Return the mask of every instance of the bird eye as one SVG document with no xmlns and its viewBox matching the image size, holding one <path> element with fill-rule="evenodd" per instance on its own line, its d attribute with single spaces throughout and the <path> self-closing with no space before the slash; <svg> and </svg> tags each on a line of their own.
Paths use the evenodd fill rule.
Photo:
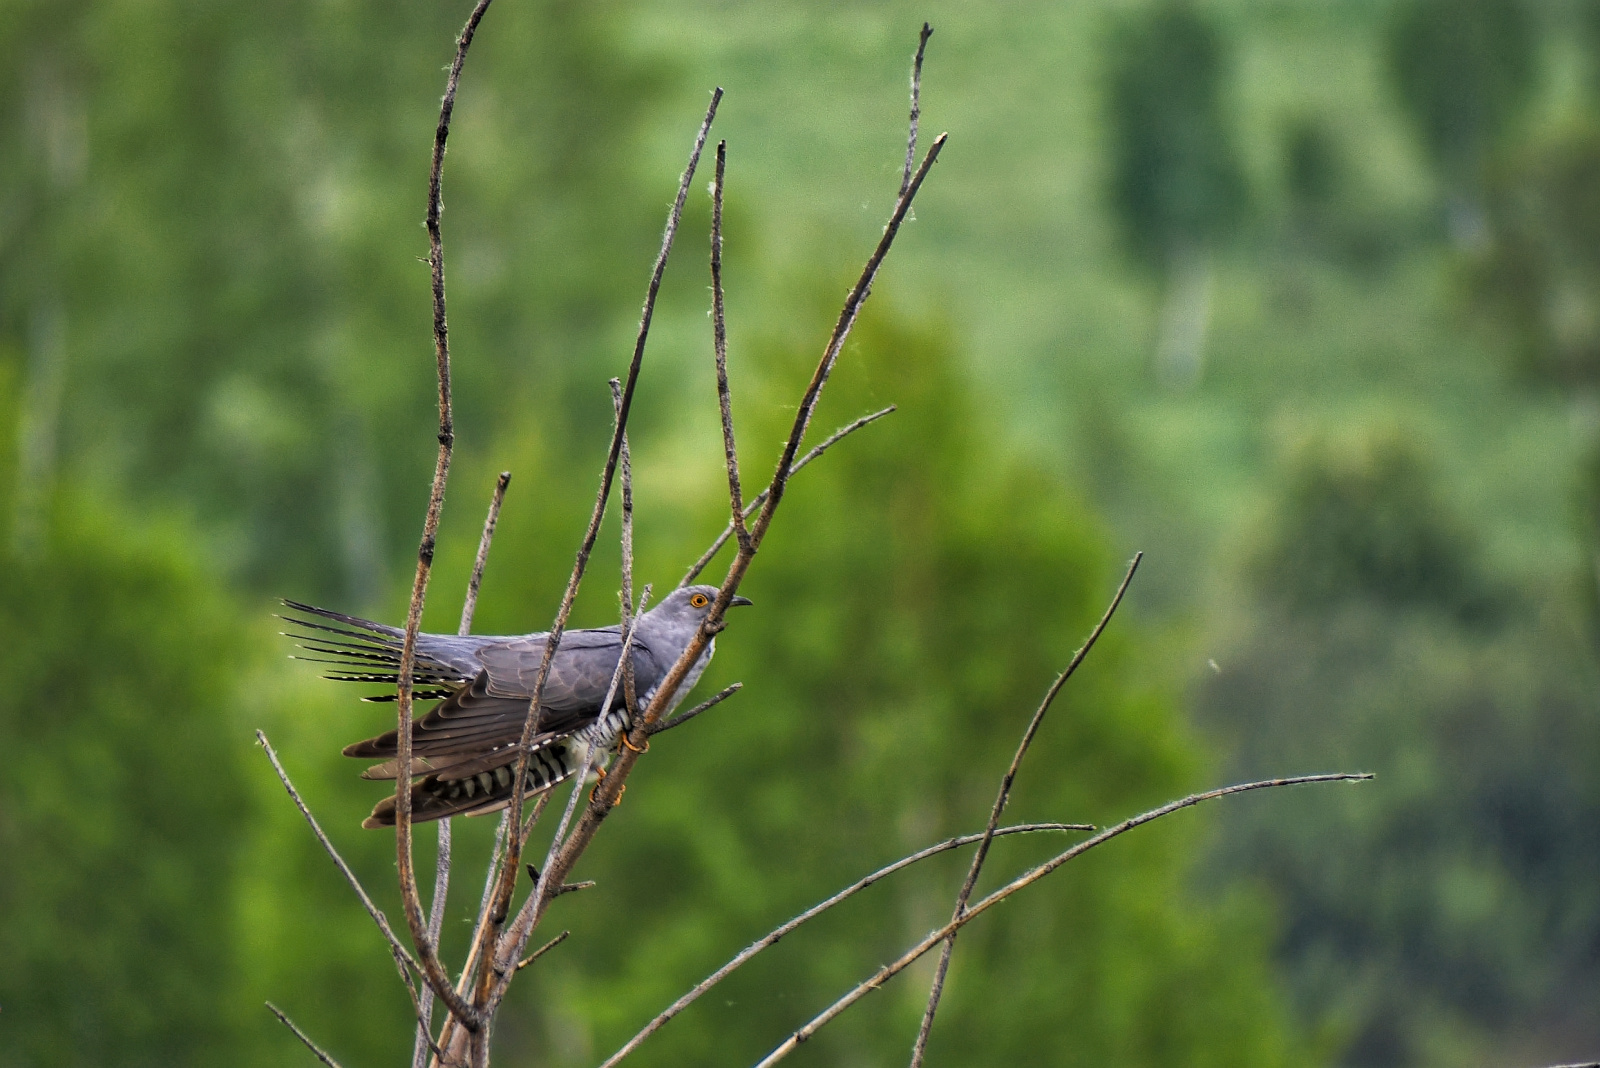
<svg viewBox="0 0 1600 1068">
<path fill-rule="evenodd" d="M 704 608 L 709 602 L 709 598 L 705 595 L 701 593 L 696 593 L 691 596 L 690 603 L 694 608 Z"/>
</svg>

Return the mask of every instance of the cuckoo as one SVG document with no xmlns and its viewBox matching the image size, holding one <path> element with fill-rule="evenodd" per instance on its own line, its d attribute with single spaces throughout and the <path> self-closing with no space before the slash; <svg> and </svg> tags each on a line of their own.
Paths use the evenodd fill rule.
<svg viewBox="0 0 1600 1068">
<path fill-rule="evenodd" d="M 413 721 L 412 819 L 420 821 L 498 811 L 510 802 L 518 749 L 548 637 L 547 632 L 515 636 L 463 636 L 421 633 L 416 642 L 414 678 L 417 699 L 441 699 L 438 705 Z M 594 764 L 598 771 L 631 724 L 621 685 L 603 709 L 623 646 L 621 628 L 566 630 L 552 659 L 526 769 L 526 793 L 539 794 Z M 310 655 L 300 658 L 333 665 L 329 680 L 396 685 L 404 630 L 286 599 L 285 605 L 298 615 L 283 617 L 307 633 L 290 633 Z M 681 587 L 638 618 L 631 649 L 638 709 L 646 707 L 709 613 L 718 591 L 711 585 Z M 362 772 L 365 779 L 392 780 L 397 776 L 398 733 L 394 730 L 345 747 L 344 755 L 378 761 Z M 715 652 L 714 638 L 695 662 L 672 699 L 668 712 L 691 690 Z M 370 828 L 394 825 L 395 797 L 381 799 L 362 826 Z M 395 693 L 366 697 L 367 701 L 394 701 Z M 735 596 L 729 605 L 749 605 L 749 599 Z"/>
</svg>

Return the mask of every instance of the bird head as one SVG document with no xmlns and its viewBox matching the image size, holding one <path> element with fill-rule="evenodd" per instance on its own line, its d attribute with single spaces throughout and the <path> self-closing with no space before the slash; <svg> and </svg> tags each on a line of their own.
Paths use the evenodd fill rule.
<svg viewBox="0 0 1600 1068">
<path fill-rule="evenodd" d="M 673 622 L 699 625 L 709 614 L 718 592 L 718 588 L 710 585 L 692 585 L 675 590 L 648 613 L 659 618 L 665 618 Z M 741 596 L 734 596 L 729 603 L 730 607 L 752 604 L 749 599 Z"/>
</svg>

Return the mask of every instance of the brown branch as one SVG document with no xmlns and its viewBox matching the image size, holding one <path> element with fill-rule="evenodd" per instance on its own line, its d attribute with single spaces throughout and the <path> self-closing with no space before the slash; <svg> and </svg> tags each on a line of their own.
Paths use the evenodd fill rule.
<svg viewBox="0 0 1600 1068">
<path fill-rule="evenodd" d="M 789 475 L 797 473 L 843 438 L 895 411 L 896 405 L 891 405 L 883 409 L 862 417 L 839 429 L 804 455 L 794 466 Z M 731 522 L 685 575 L 678 585 L 680 589 L 693 582 L 733 535 L 734 527 Z M 742 515 L 747 518 L 763 505 L 767 498 L 768 490 L 764 488 L 744 509 Z"/>
<path fill-rule="evenodd" d="M 933 32 L 931 25 L 925 22 L 920 32 L 918 46 L 914 60 L 911 79 L 911 100 L 909 122 L 908 144 L 900 192 L 903 197 L 911 179 L 919 130 L 920 114 L 920 99 L 921 77 L 926 45 Z"/>
<path fill-rule="evenodd" d="M 331 1068 L 340 1068 L 339 1064 L 328 1054 L 320 1048 L 278 1008 L 270 1002 L 265 1002 L 266 1007 L 323 1063 Z"/>
<path fill-rule="evenodd" d="M 458 634 L 464 636 L 470 634 L 478 597 L 489 551 L 511 476 L 508 470 L 498 476 L 482 533 L 463 608 Z"/>
<path fill-rule="evenodd" d="M 620 548 L 621 584 L 619 595 L 622 628 L 625 632 L 631 628 L 634 613 L 633 590 L 634 561 L 633 554 L 633 494 L 629 437 L 624 433 L 619 454 L 619 477 L 621 492 Z M 630 717 L 637 713 L 633 657 L 626 649 L 618 661 L 621 668 L 625 706 Z M 613 397 L 615 414 L 620 415 L 621 403 L 621 391 L 619 379 L 612 378 L 609 383 Z"/>
<path fill-rule="evenodd" d="M 538 959 L 561 943 L 570 936 L 570 930 L 565 930 L 518 963 L 515 970 L 520 971 L 533 963 Z"/>
<path fill-rule="evenodd" d="M 646 733 L 650 737 L 679 726 L 713 707 L 742 689 L 742 682 L 735 682 L 707 700 L 684 712 L 650 726 Z"/>
<path fill-rule="evenodd" d="M 471 633 L 475 610 L 488 555 L 511 475 L 507 470 L 498 476 L 486 517 L 465 597 L 457 635 L 466 636 Z M 428 922 L 429 940 L 435 947 L 439 944 L 447 899 L 451 865 L 451 844 L 452 821 L 447 817 L 437 821 L 438 842 L 435 886 Z M 431 985 L 423 984 L 418 1005 L 419 1026 L 414 1046 L 413 1068 L 424 1068 L 430 1047 L 438 1053 L 431 1036 L 431 1026 L 434 997 Z M 500 847 L 500 841 L 497 837 L 495 853 L 491 855 L 491 864 Z"/>
<path fill-rule="evenodd" d="M 952 838 L 929 847 L 875 871 L 783 924 L 749 946 L 667 1008 L 602 1064 L 600 1068 L 612 1068 L 650 1036 L 734 971 L 808 921 L 886 877 L 927 858 L 980 841 L 986 835 L 973 834 Z M 1041 823 L 1018 825 L 999 829 L 993 833 L 998 836 L 1046 831 L 1094 831 L 1093 825 Z"/>
<path fill-rule="evenodd" d="M 406 971 L 407 966 L 420 975 L 421 968 L 396 935 L 382 910 L 376 906 L 346 862 L 342 858 L 296 789 L 263 731 L 257 729 L 256 736 L 289 796 L 311 828 L 315 836 L 357 896 L 387 941 L 400 969 L 402 977 L 409 989 L 410 981 Z"/>
<path fill-rule="evenodd" d="M 594 791 L 589 805 L 546 872 L 547 879 L 564 879 L 614 806 L 641 751 L 650 728 L 665 714 L 690 671 L 725 624 L 723 618 L 775 514 L 811 416 L 878 271 L 913 200 L 948 138 L 943 134 L 935 140 L 904 194 L 898 199 L 888 224 L 847 300 L 804 395 L 755 527 L 751 530 L 748 543 L 739 550 L 703 623 L 657 687 L 649 705 L 623 737 L 628 741 Z M 508 974 L 511 961 L 520 956 L 545 907 L 542 903 L 521 912 L 498 956 L 495 970 Z M 506 974 L 483 1004 L 491 1014 L 503 998 L 511 975 Z"/>
<path fill-rule="evenodd" d="M 952 919 L 958 919 L 964 914 L 988 854 L 990 842 L 1006 805 L 1021 764 L 1053 702 L 1092 648 L 1118 608 L 1142 559 L 1140 552 L 1135 554 L 1122 581 L 1105 613 L 1065 669 L 1051 685 L 1026 728 L 1009 767 L 1003 778 L 981 842 L 973 857 L 968 873 L 956 899 Z M 953 932 L 943 946 L 911 1058 L 911 1068 L 920 1068 L 943 989 L 956 936 Z"/>
<path fill-rule="evenodd" d="M 1103 831 L 1024 873 L 979 901 L 959 917 L 933 932 L 893 962 L 884 966 L 794 1033 L 758 1064 L 755 1068 L 770 1068 L 852 1005 L 902 971 L 965 925 L 1022 889 L 1043 878 L 1078 856 L 1139 826 L 1203 802 L 1247 791 L 1312 783 L 1343 781 L 1366 781 L 1375 777 L 1369 773 L 1335 773 L 1259 781 L 1226 787 L 1188 796 L 1132 818 Z"/>
<path fill-rule="evenodd" d="M 460 75 L 474 34 L 491 0 L 478 0 L 459 37 L 436 127 L 429 179 L 426 224 L 429 237 L 434 339 L 438 381 L 439 447 L 409 606 L 398 674 L 397 701 L 396 844 L 399 888 L 410 932 L 428 984 L 470 1031 L 479 1031 L 484 1019 L 456 994 L 423 917 L 412 852 L 411 793 L 412 779 L 412 707 L 416 644 L 426 597 L 454 441 L 442 236 L 440 227 L 442 174 L 447 139 Z"/>
<path fill-rule="evenodd" d="M 263 732 L 258 730 L 257 737 L 291 799 L 308 823 L 318 840 L 345 878 L 387 940 L 401 980 L 412 1003 L 420 1034 L 427 1036 L 427 1023 L 422 1006 L 407 969 L 420 975 L 421 968 L 397 937 L 384 914 L 373 902 L 353 872 L 343 860 L 314 816 L 301 798 Z M 431 1038 L 426 1038 L 427 1045 L 435 1050 Z M 424 982 L 422 988 L 425 994 L 430 988 Z"/>
<path fill-rule="evenodd" d="M 726 141 L 718 141 L 716 157 L 715 176 L 712 188 L 712 214 L 710 268 L 713 292 L 713 335 L 717 386 L 729 490 L 732 528 L 741 548 L 747 547 L 749 535 L 745 526 L 743 501 L 731 408 L 731 399 L 727 374 L 725 309 L 722 279 L 722 230 Z"/>
<path fill-rule="evenodd" d="M 792 429 L 770 485 L 767 499 L 751 533 L 753 543 L 759 546 L 783 496 L 793 463 L 823 390 L 862 307 L 870 295 L 872 284 L 922 183 L 939 156 L 948 138 L 948 133 L 941 133 L 934 141 L 912 179 L 898 199 L 884 232 L 845 302 L 823 355 L 801 400 Z"/>
</svg>

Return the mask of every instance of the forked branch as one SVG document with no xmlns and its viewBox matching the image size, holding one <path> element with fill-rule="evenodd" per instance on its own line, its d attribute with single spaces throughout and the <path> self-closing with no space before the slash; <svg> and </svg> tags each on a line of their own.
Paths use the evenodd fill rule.
<svg viewBox="0 0 1600 1068">
<path fill-rule="evenodd" d="M 936 930 L 905 952 L 901 957 L 880 969 L 792 1034 L 755 1067 L 768 1068 L 782 1060 L 819 1030 L 869 993 L 877 989 L 967 924 L 1019 891 L 1052 873 L 1071 860 L 1137 827 L 1203 802 L 1248 791 L 1313 783 L 1371 780 L 1374 776 L 1369 773 L 1334 773 L 1257 781 L 1230 786 L 1188 796 L 1132 818 L 1103 831 L 1024 873 L 985 897 L 957 918 Z"/>
<path fill-rule="evenodd" d="M 1006 806 L 1020 767 L 1047 713 L 1058 695 L 1091 650 L 1117 610 L 1143 557 L 1140 552 L 1135 554 L 1122 581 L 1105 613 L 1064 670 L 1051 685 L 1027 726 L 1009 767 L 1002 779 L 982 840 L 974 854 L 968 873 L 956 899 L 952 919 L 958 919 L 964 914 L 987 857 L 992 837 Z M 956 936 L 953 932 L 943 946 L 912 1055 L 911 1068 L 920 1068 L 942 992 Z"/>
<path fill-rule="evenodd" d="M 923 860 L 985 839 L 985 834 L 972 834 L 948 839 L 880 868 L 783 924 L 749 946 L 671 1005 L 602 1064 L 601 1068 L 612 1068 L 668 1022 L 733 972 L 761 952 L 770 947 L 805 923 L 886 877 Z M 993 831 L 991 837 L 1051 831 L 1094 831 L 1092 824 L 1035 823 L 1002 828 Z"/>
</svg>

